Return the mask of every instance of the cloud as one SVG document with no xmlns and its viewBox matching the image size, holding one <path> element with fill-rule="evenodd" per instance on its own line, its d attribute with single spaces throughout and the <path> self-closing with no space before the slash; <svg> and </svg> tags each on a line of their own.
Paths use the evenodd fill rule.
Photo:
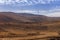
<svg viewBox="0 0 60 40">
<path fill-rule="evenodd" d="M 45 14 L 46 16 L 55 17 L 60 17 L 60 8 L 57 8 L 47 11 L 47 14 Z"/>
<path fill-rule="evenodd" d="M 16 10 L 12 12 L 21 13 L 26 13 L 37 14 L 37 11 L 33 10 Z"/>
<path fill-rule="evenodd" d="M 16 10 L 11 12 L 20 13 L 27 13 L 39 15 L 46 15 L 48 12 L 44 10 L 38 10 L 40 11 L 34 10 Z"/>
<path fill-rule="evenodd" d="M 60 17 L 60 12 L 56 12 L 48 14 L 45 16 L 54 17 Z"/>
<path fill-rule="evenodd" d="M 55 1 L 60 1 L 58 0 L 0 0 L 0 4 L 6 4 L 4 5 L 10 4 L 8 5 L 12 4 L 16 4 L 27 5 L 32 5 L 40 3 L 41 4 L 48 4 Z"/>
<path fill-rule="evenodd" d="M 15 2 L 12 0 L 0 0 L 0 4 L 6 5 L 9 4 L 13 4 Z"/>
</svg>

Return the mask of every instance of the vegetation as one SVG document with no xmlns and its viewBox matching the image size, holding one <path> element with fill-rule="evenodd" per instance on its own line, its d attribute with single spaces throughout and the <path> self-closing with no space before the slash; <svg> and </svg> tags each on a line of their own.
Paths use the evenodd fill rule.
<svg viewBox="0 0 60 40">
<path fill-rule="evenodd" d="M 13 40 L 41 40 L 39 39 L 43 40 L 42 39 L 44 40 L 49 37 L 56 36 L 60 36 L 60 17 L 56 18 L 58 17 L 49 17 L 41 15 L 37 15 L 27 14 L 18 14 L 10 12 L 6 12 L 5 14 L 5 12 L 1 12 L 0 15 L 0 40 L 10 40 L 10 39 Z M 2 38 L 3 38 L 4 39 L 2 39 Z"/>
<path fill-rule="evenodd" d="M 44 36 L 47 37 L 49 36 L 47 35 L 54 36 L 59 36 L 60 35 L 59 31 L 60 33 L 60 23 L 58 22 L 50 23 L 52 22 L 48 23 L 39 23 L 31 22 L 33 23 L 28 22 L 24 23 L 26 22 L 22 23 L 6 23 L 0 24 L 0 38 L 13 38 L 11 39 L 16 38 L 16 40 L 40 40 L 38 39 L 44 40 L 45 39 Z M 54 30 L 53 31 L 53 29 L 54 29 Z M 42 38 L 42 36 L 43 36 L 43 37 Z M 23 39 L 20 39 L 21 38 Z"/>
</svg>

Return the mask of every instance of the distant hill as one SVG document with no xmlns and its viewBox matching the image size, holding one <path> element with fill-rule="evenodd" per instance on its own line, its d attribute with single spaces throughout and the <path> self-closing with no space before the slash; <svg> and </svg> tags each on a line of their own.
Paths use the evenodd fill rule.
<svg viewBox="0 0 60 40">
<path fill-rule="evenodd" d="M 1 15 L 0 19 L 2 20 L 9 21 L 16 20 L 20 22 L 36 22 L 47 21 L 47 16 L 40 15 L 36 15 L 27 13 L 19 13 L 7 12 L 0 12 L 0 17 Z M 3 18 L 4 18 L 4 19 L 3 20 Z"/>
<path fill-rule="evenodd" d="M 13 21 L 14 23 L 14 21 L 19 22 L 42 22 L 51 21 L 49 22 L 54 21 L 60 21 L 60 17 L 49 17 L 42 15 L 36 15 L 28 13 L 19 13 L 7 12 L 0 12 L 0 21 L 6 22 L 9 21 L 7 22 L 11 21 L 9 22 Z"/>
</svg>

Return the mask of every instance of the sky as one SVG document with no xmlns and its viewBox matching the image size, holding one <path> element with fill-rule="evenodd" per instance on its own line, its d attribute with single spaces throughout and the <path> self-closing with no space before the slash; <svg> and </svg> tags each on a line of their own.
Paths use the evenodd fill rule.
<svg viewBox="0 0 60 40">
<path fill-rule="evenodd" d="M 30 13 L 40 15 L 44 15 L 52 17 L 60 17 L 60 0 L 0 0 L 0 12 L 13 12 L 22 13 L 20 12 L 25 13 Z"/>
</svg>

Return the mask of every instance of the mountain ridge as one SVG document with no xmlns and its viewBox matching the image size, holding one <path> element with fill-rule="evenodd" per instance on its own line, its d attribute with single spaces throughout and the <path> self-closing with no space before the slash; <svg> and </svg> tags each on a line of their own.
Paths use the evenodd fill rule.
<svg viewBox="0 0 60 40">
<path fill-rule="evenodd" d="M 47 22 L 50 21 L 51 22 L 51 21 L 60 21 L 60 17 L 48 17 L 48 16 L 44 16 L 44 15 L 34 15 L 34 14 L 29 14 L 29 13 L 0 12 L 0 15 L 1 17 L 0 17 L 0 20 L 1 20 L 1 18 L 4 18 L 4 19 L 2 19 L 3 20 L 5 19 L 6 16 L 6 19 L 10 20 L 10 19 L 16 20 L 16 22 L 18 21 L 18 22 Z M 9 18 L 11 18 L 9 19 Z M 7 21 L 7 20 L 6 21 Z"/>
</svg>

